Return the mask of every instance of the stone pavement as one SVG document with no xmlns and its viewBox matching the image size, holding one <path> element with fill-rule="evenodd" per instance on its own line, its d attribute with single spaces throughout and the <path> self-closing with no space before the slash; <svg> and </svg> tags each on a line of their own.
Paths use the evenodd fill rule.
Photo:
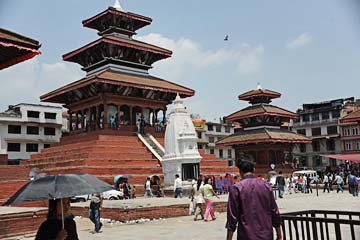
<svg viewBox="0 0 360 240">
<path fill-rule="evenodd" d="M 114 239 L 152 239 L 163 240 L 175 237 L 178 239 L 192 239 L 196 240 L 203 239 L 209 240 L 214 239 L 225 239 L 226 231 L 224 227 L 226 220 L 226 213 L 218 213 L 216 221 L 206 222 L 200 221 L 194 222 L 192 217 L 183 217 L 167 219 L 158 219 L 141 223 L 104 223 L 103 232 L 99 234 L 92 234 L 93 225 L 87 218 L 76 218 L 80 240 L 84 240 L 97 239 L 101 240 Z M 316 193 L 310 194 L 296 194 L 288 195 L 283 199 L 278 199 L 277 202 L 282 213 L 301 210 L 309 210 L 313 209 L 326 210 L 360 211 L 360 197 L 355 198 L 346 192 L 337 194 L 336 191 L 329 193 L 324 193 L 319 190 L 319 197 L 316 197 Z M 164 201 L 171 203 L 176 202 L 190 201 L 184 197 L 183 200 L 163 198 L 148 199 L 138 198 L 135 204 L 140 204 L 144 205 L 151 204 L 159 204 Z M 117 203 L 113 202 L 105 204 L 123 204 L 119 200 Z M 35 237 L 30 237 L 25 240 L 33 240 Z M 224 201 L 228 196 L 222 196 Z"/>
</svg>

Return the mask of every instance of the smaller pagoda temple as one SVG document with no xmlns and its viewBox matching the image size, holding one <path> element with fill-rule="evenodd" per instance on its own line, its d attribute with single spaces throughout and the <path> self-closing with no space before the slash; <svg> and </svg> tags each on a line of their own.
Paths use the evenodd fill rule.
<svg viewBox="0 0 360 240">
<path fill-rule="evenodd" d="M 283 164 L 287 161 L 292 161 L 292 151 L 294 144 L 303 143 L 311 143 L 311 140 L 305 136 L 294 133 L 288 130 L 288 126 L 291 119 L 296 119 L 299 117 L 294 113 L 270 104 L 272 100 L 281 97 L 280 93 L 262 88 L 259 84 L 256 90 L 249 91 L 238 96 L 239 100 L 247 101 L 252 105 L 226 117 L 224 121 L 237 123 L 241 126 L 236 133 L 220 140 L 215 144 L 226 146 L 232 146 L 235 150 L 235 154 L 236 160 L 247 160 L 255 162 L 257 164 L 267 165 L 272 164 Z"/>
</svg>

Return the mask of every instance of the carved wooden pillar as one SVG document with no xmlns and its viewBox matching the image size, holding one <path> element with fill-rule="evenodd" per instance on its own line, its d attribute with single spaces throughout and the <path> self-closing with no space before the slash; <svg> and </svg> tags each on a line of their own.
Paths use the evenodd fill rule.
<svg viewBox="0 0 360 240">
<path fill-rule="evenodd" d="M 88 130 L 88 131 L 92 131 L 93 122 L 92 119 L 92 107 L 93 106 L 89 107 L 89 118 L 88 118 L 89 120 L 88 125 L 89 123 Z"/>
<path fill-rule="evenodd" d="M 116 128 L 118 128 L 120 125 L 121 120 L 120 109 L 121 105 L 118 105 L 117 108 L 117 119 L 116 126 L 117 124 Z"/>
<path fill-rule="evenodd" d="M 79 127 L 79 114 L 77 113 L 79 113 L 77 110 L 76 115 L 76 125 L 75 129 L 78 130 L 79 129 L 78 125 Z"/>
<path fill-rule="evenodd" d="M 167 109 L 166 106 L 163 110 L 163 123 L 166 123 L 166 113 Z"/>
<path fill-rule="evenodd" d="M 104 129 L 107 128 L 108 128 L 108 105 L 105 100 L 104 105 L 104 121 L 103 119 L 104 123 Z"/>
<path fill-rule="evenodd" d="M 128 107 L 130 108 L 130 125 L 134 125 L 133 120 L 133 113 L 132 115 L 133 111 L 133 106 Z"/>
<path fill-rule="evenodd" d="M 81 129 L 83 130 L 85 126 L 84 122 L 85 120 L 84 116 L 85 110 L 81 110 Z"/>
<path fill-rule="evenodd" d="M 95 124 L 94 127 L 96 131 L 99 127 L 99 106 L 95 106 Z"/>
<path fill-rule="evenodd" d="M 69 132 L 72 132 L 73 131 L 72 126 L 72 120 L 73 122 L 72 115 L 73 113 L 72 112 L 68 112 L 69 114 Z"/>
</svg>

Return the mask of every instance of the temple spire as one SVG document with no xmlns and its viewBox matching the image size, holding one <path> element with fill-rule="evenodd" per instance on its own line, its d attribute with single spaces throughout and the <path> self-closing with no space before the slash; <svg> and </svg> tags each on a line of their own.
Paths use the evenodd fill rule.
<svg viewBox="0 0 360 240">
<path fill-rule="evenodd" d="M 113 7 L 118 10 L 120 11 L 124 11 L 123 10 L 120 4 L 119 0 L 115 0 L 114 6 Z"/>
<path fill-rule="evenodd" d="M 259 81 L 257 84 L 257 90 L 262 90 L 263 89 Z"/>
</svg>

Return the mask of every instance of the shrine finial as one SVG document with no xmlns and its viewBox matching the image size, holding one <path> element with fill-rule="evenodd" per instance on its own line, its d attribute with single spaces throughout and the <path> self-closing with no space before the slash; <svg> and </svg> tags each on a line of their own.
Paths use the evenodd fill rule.
<svg viewBox="0 0 360 240">
<path fill-rule="evenodd" d="M 120 4 L 119 0 L 115 0 L 114 6 L 113 7 L 118 10 L 120 11 L 124 11 L 123 10 Z"/>
<path fill-rule="evenodd" d="M 259 81 L 257 84 L 257 90 L 262 90 L 263 89 Z"/>
</svg>

